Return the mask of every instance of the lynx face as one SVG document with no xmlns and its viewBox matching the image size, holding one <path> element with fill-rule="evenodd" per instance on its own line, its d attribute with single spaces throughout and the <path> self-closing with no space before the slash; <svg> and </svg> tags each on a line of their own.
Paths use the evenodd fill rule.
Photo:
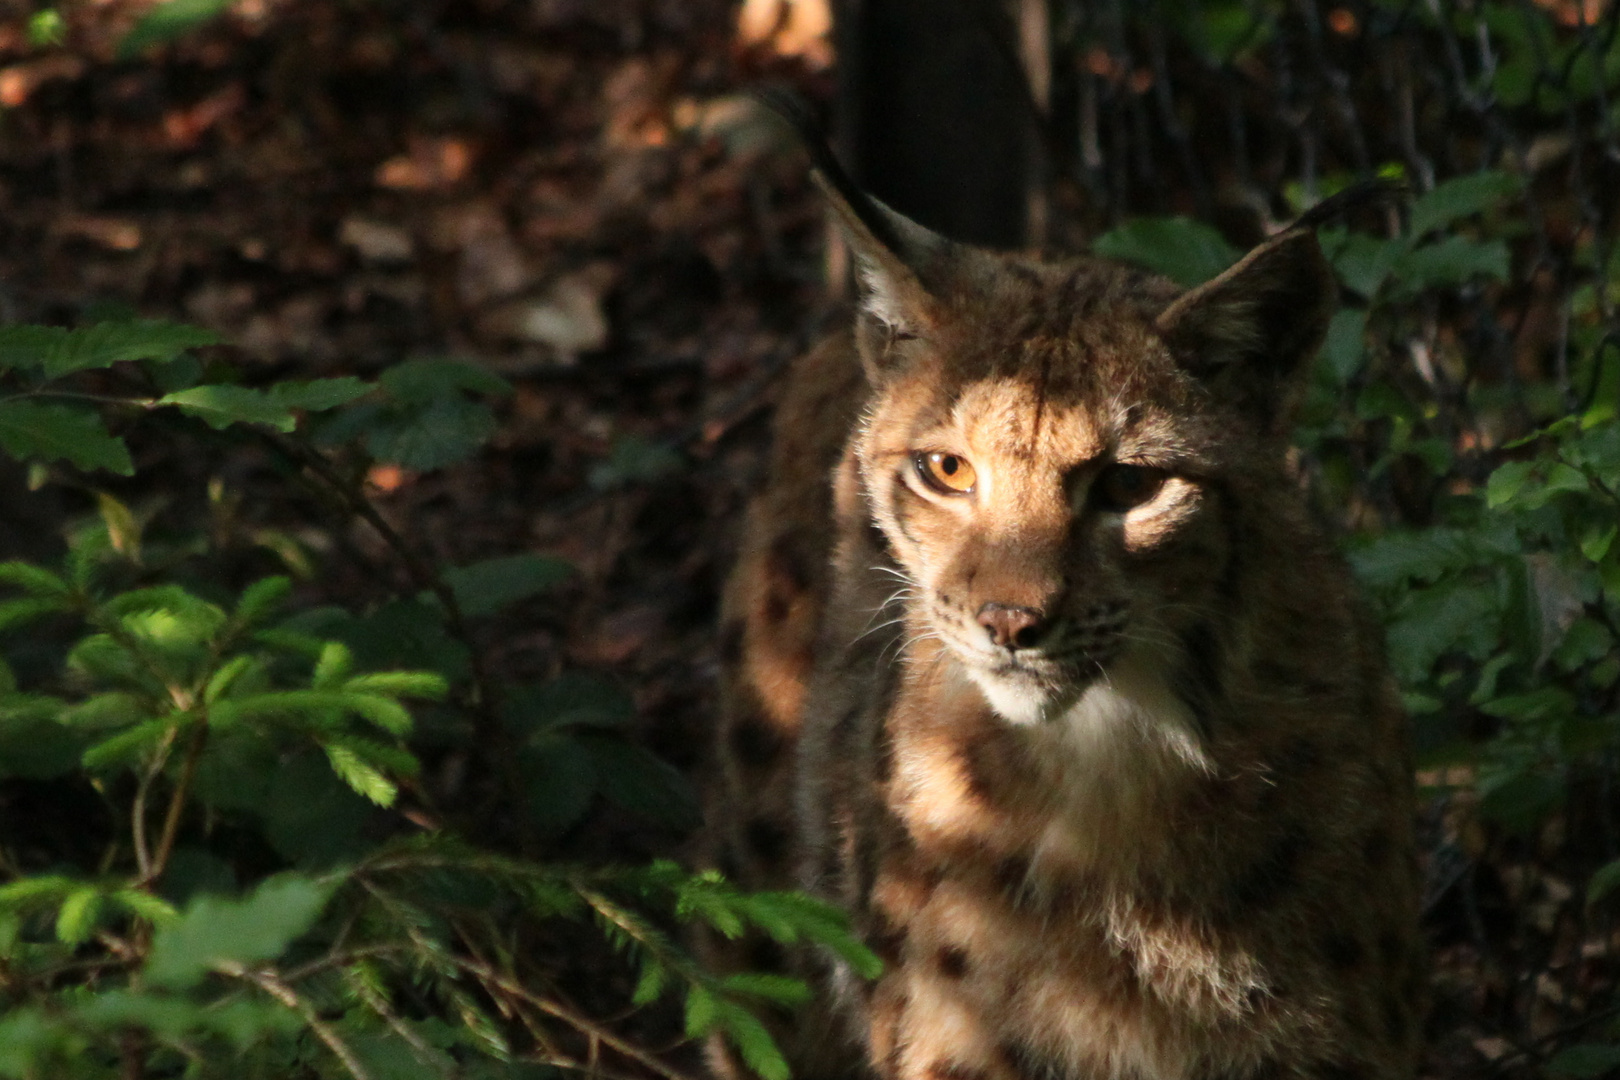
<svg viewBox="0 0 1620 1080">
<path fill-rule="evenodd" d="M 948 364 L 922 339 L 907 344 L 911 368 L 884 388 L 858 449 L 875 515 L 905 576 L 909 632 L 938 636 L 1002 717 L 1018 724 L 1059 716 L 1120 657 L 1133 654 L 1158 669 L 1176 665 L 1179 634 L 1207 603 L 1225 557 L 1217 481 L 1211 476 L 1219 456 L 1201 425 L 1183 416 L 1195 390 L 1148 328 L 1140 326 L 1134 340 L 1110 343 L 1114 349 L 1157 358 L 1162 379 L 1130 401 L 1095 384 L 1099 361 L 1076 342 L 1014 341 L 1012 363 L 1036 375 L 1008 381 L 993 362 Z"/>
</svg>

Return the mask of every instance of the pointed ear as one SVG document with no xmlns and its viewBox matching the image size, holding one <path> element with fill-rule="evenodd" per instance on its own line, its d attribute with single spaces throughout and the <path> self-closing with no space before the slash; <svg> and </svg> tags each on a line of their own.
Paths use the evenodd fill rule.
<svg viewBox="0 0 1620 1080">
<path fill-rule="evenodd" d="M 1296 227 L 1260 245 L 1222 275 L 1182 295 L 1157 317 L 1156 328 L 1184 369 L 1205 381 L 1216 394 L 1233 400 L 1272 434 L 1283 435 L 1291 428 L 1294 411 L 1303 392 L 1309 364 L 1322 340 L 1337 303 L 1337 284 L 1312 230 Z"/>
<path fill-rule="evenodd" d="M 813 175 L 835 213 L 851 249 L 858 281 L 861 315 L 877 324 L 869 328 L 890 339 L 923 336 L 933 321 L 934 301 L 925 282 L 925 276 L 948 261 L 954 244 L 919 225 L 870 196 L 857 191 L 858 205 L 849 201 L 850 190 L 833 181 L 819 164 Z"/>
<path fill-rule="evenodd" d="M 859 188 L 840 165 L 805 102 L 791 91 L 770 86 L 754 91 L 755 97 L 791 126 L 811 158 L 814 178 L 829 200 L 852 250 L 860 291 L 860 312 L 856 333 L 863 361 L 874 376 L 884 368 L 896 340 L 924 335 L 933 324 L 936 308 L 930 287 L 937 293 L 955 260 L 958 246 L 901 215 Z"/>
</svg>

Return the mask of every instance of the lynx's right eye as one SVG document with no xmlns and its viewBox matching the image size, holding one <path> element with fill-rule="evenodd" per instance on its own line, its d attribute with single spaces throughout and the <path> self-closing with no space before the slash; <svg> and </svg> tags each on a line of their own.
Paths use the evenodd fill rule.
<svg viewBox="0 0 1620 1080">
<path fill-rule="evenodd" d="M 1122 513 L 1152 500 L 1160 491 L 1168 478 L 1166 470 L 1125 463 L 1109 465 L 1098 477 L 1093 489 L 1102 508 L 1111 512 Z"/>
<path fill-rule="evenodd" d="M 963 495 L 972 493 L 976 482 L 976 473 L 972 465 L 963 457 L 945 452 L 919 452 L 914 455 L 914 464 L 919 475 L 930 488 L 944 495 Z"/>
</svg>

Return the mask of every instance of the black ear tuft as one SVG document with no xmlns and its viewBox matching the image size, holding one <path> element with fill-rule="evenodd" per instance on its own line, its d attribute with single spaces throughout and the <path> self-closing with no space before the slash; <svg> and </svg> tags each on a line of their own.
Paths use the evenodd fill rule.
<svg viewBox="0 0 1620 1080">
<path fill-rule="evenodd" d="M 862 315 L 885 328 L 887 337 L 924 335 L 932 321 L 933 303 L 931 292 L 949 273 L 959 247 L 905 217 L 861 190 L 838 162 L 806 104 L 797 95 L 777 87 L 754 91 L 755 97 L 793 127 L 810 156 L 815 177 L 839 219 L 854 256 L 861 287 Z M 883 357 L 862 352 L 869 364 L 880 365 Z"/>
<path fill-rule="evenodd" d="M 1311 359 L 1322 340 L 1337 302 L 1337 282 L 1310 228 L 1295 227 L 1260 245 L 1219 277 L 1180 296 L 1157 319 L 1157 329 L 1183 367 L 1206 382 L 1217 393 L 1232 399 L 1277 435 L 1287 431 Z"/>
<path fill-rule="evenodd" d="M 1411 193 L 1406 181 L 1381 178 L 1357 183 L 1322 201 L 1308 210 L 1292 225 L 1291 229 L 1316 229 L 1363 207 L 1395 204 L 1407 201 Z"/>
</svg>

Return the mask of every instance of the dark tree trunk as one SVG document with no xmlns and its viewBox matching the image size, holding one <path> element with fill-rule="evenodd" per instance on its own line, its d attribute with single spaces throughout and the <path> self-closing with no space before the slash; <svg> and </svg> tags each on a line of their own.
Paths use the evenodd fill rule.
<svg viewBox="0 0 1620 1080">
<path fill-rule="evenodd" d="M 1018 247 L 1041 241 L 1040 169 L 1033 103 L 1045 94 L 1045 76 L 1026 82 L 1023 66 L 1040 71 L 1045 52 L 1019 43 L 1039 40 L 1030 19 L 1044 32 L 1044 0 L 951 0 L 844 0 L 835 7 L 840 80 L 839 137 L 857 180 L 884 201 L 923 224 L 953 238 L 996 247 Z"/>
</svg>

